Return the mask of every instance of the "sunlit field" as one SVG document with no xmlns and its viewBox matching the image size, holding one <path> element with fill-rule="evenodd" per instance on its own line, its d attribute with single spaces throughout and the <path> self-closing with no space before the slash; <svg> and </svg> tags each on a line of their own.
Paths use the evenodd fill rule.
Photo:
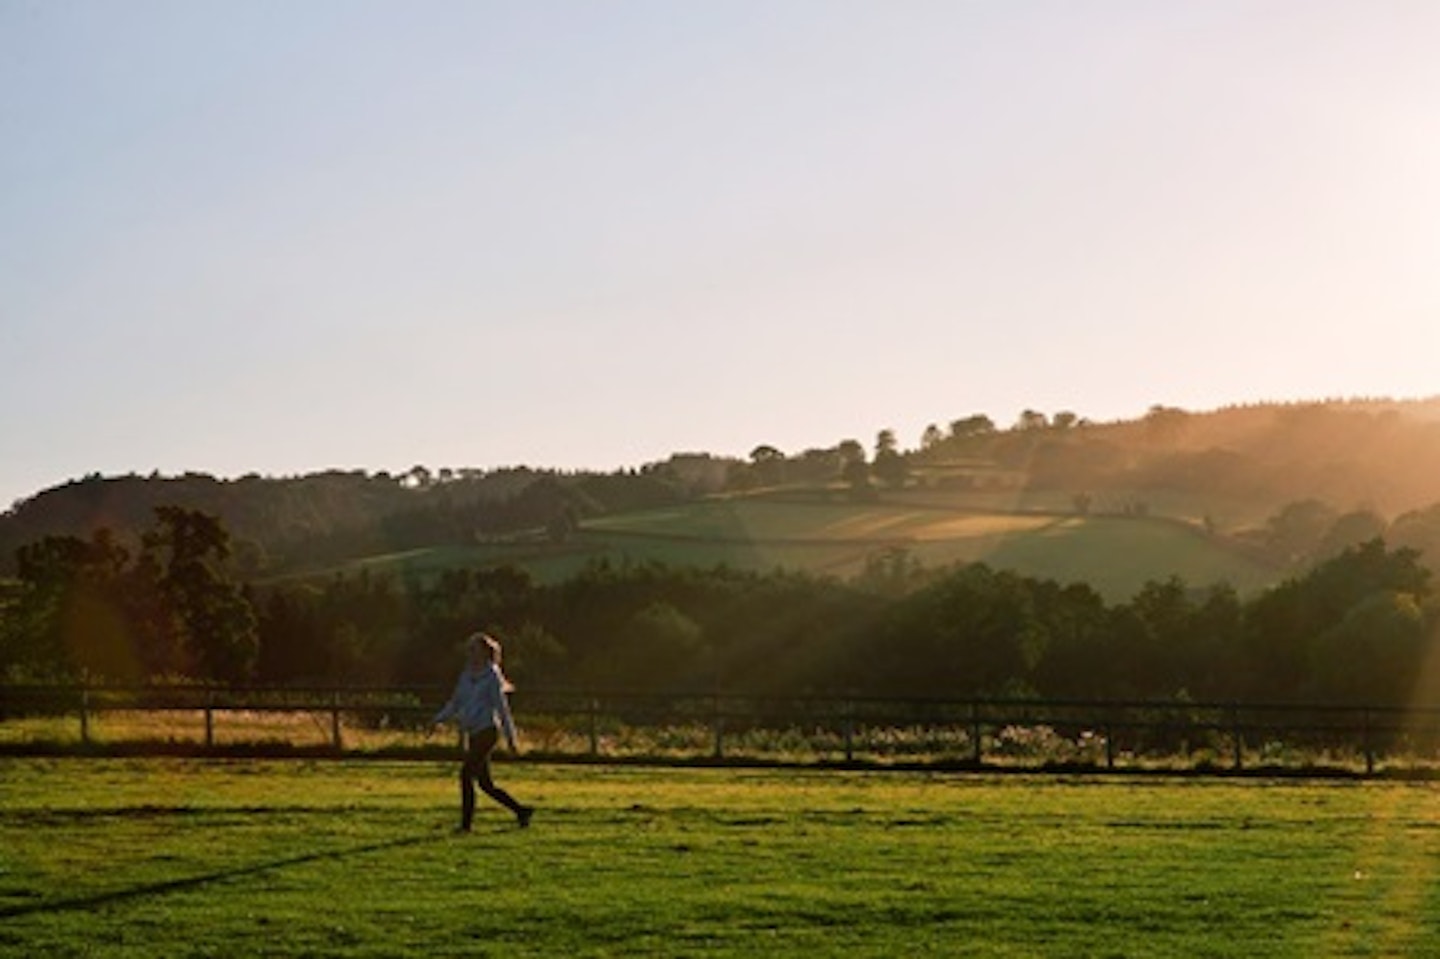
<svg viewBox="0 0 1440 959">
<path fill-rule="evenodd" d="M 452 835 L 456 801 L 452 766 L 440 763 L 0 759 L 0 954 L 19 956 L 755 955 L 1194 956 L 1424 956 L 1440 951 L 1440 790 L 1417 783 L 1198 780 L 552 766 L 505 763 L 497 778 L 540 810 L 531 829 L 521 830 L 494 807 L 484 807 L 472 835 Z"/>
<path fill-rule="evenodd" d="M 1127 600 L 1147 581 L 1177 576 L 1199 586 L 1225 580 L 1245 594 L 1274 582 L 1277 572 L 1199 532 L 1196 519 L 1186 520 L 1109 515 L 1075 516 L 1067 503 L 1044 501 L 1005 504 L 995 494 L 966 498 L 932 492 L 924 497 L 890 494 L 880 503 L 752 497 L 706 500 L 665 509 L 623 513 L 585 521 L 568 541 L 556 544 L 529 540 L 416 550 L 368 558 L 346 566 L 424 575 L 455 566 L 514 563 L 543 581 L 560 581 L 597 559 L 647 561 L 706 568 L 721 565 L 765 572 L 779 567 L 847 578 L 863 571 L 867 561 L 886 550 L 901 548 L 925 566 L 938 567 L 958 562 L 984 562 L 1028 575 L 1068 582 L 1088 582 L 1113 602 Z M 1171 504 L 1171 516 L 1190 515 L 1184 504 Z"/>
</svg>

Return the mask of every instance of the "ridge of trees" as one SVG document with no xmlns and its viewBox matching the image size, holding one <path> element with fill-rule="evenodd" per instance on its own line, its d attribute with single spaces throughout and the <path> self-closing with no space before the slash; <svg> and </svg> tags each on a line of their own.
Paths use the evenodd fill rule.
<svg viewBox="0 0 1440 959">
<path fill-rule="evenodd" d="M 1223 584 L 1198 590 L 1175 578 L 1149 583 L 1128 602 L 1109 604 L 1087 585 L 1030 578 L 976 563 L 923 572 L 879 564 L 851 583 L 802 574 L 596 563 L 565 582 L 541 585 L 514 567 L 449 570 L 432 579 L 408 581 L 361 571 L 314 583 L 244 584 L 235 573 L 228 534 L 216 517 L 163 506 L 133 552 L 103 529 L 89 538 L 47 537 L 20 550 L 18 577 L 0 604 L 0 680 L 77 678 L 394 684 L 445 682 L 456 667 L 459 640 L 479 626 L 505 639 L 509 672 L 522 684 L 647 691 L 720 690 L 782 695 L 1011 696 L 1281 700 L 1382 704 L 1440 703 L 1440 598 L 1416 551 L 1372 538 L 1248 600 Z"/>
<path fill-rule="evenodd" d="M 906 450 L 893 430 L 880 430 L 871 449 L 854 438 L 789 454 L 762 442 L 745 458 L 679 452 L 666 460 L 612 473 L 569 472 L 523 467 L 490 470 L 415 467 L 402 474 L 331 470 L 296 477 L 223 480 L 207 475 L 87 477 L 35 494 L 0 516 L 0 575 L 13 574 L 16 549 L 45 536 L 86 536 L 103 527 L 132 548 L 156 507 L 174 506 L 219 516 L 231 532 L 235 565 L 245 575 L 328 566 L 362 555 L 510 537 L 529 530 L 560 539 L 587 517 L 674 504 L 717 492 L 842 484 L 859 499 L 898 489 L 1021 490 L 1062 492 L 1082 514 L 1107 497 L 1124 498 L 1128 509 L 1148 510 L 1147 496 L 1186 492 L 1263 504 L 1270 518 L 1261 525 L 1237 529 L 1224 518 L 1206 517 L 1207 527 L 1284 565 L 1312 561 L 1374 534 L 1440 556 L 1440 398 L 1421 401 L 1370 399 L 1226 407 L 1206 414 L 1157 405 L 1140 419 L 1097 424 L 1067 410 L 1050 414 L 1026 409 L 1006 428 L 980 413 L 925 427 L 915 448 Z"/>
</svg>

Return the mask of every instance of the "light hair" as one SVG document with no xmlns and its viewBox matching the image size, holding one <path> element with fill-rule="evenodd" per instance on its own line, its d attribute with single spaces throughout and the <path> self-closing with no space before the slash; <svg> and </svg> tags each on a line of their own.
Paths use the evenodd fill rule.
<svg viewBox="0 0 1440 959">
<path fill-rule="evenodd" d="M 470 635 L 465 642 L 466 656 L 473 655 L 476 650 L 484 648 L 489 660 L 500 677 L 502 687 L 506 693 L 514 690 L 514 686 L 505 676 L 501 669 L 502 655 L 502 647 L 499 641 L 483 631 L 478 631 Z"/>
<path fill-rule="evenodd" d="M 486 651 L 489 659 L 498 666 L 501 662 L 502 656 L 502 646 L 495 638 L 484 632 L 475 632 L 468 637 L 465 643 L 465 649 L 468 655 L 483 647 Z"/>
</svg>

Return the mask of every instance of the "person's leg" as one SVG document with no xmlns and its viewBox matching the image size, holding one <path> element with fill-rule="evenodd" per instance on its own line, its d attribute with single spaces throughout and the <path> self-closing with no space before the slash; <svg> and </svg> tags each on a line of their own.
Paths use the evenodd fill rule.
<svg viewBox="0 0 1440 959">
<path fill-rule="evenodd" d="M 484 755 L 478 750 L 484 744 L 480 742 L 478 735 L 470 735 L 465 755 L 460 771 L 461 807 L 461 822 L 460 829 L 467 832 L 471 829 L 476 803 L 474 784 L 480 770 L 487 765 Z"/>
<path fill-rule="evenodd" d="M 489 758 L 498 741 L 498 730 L 491 728 L 475 734 L 477 738 L 483 739 L 479 753 L 481 760 L 476 771 L 476 781 L 480 789 L 489 797 L 515 814 L 522 825 L 528 825 L 533 809 L 520 804 L 506 791 L 495 784 L 492 777 Z"/>
</svg>

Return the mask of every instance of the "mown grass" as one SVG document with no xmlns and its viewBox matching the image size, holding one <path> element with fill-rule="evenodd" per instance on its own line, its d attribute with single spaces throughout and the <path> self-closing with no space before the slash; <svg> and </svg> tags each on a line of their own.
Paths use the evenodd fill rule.
<svg viewBox="0 0 1440 959">
<path fill-rule="evenodd" d="M 494 807 L 484 807 L 474 834 L 451 835 L 456 793 L 450 765 L 430 763 L 0 760 L 0 956 L 760 955 L 1189 956 L 1420 956 L 1440 953 L 1440 792 L 1425 783 L 1268 782 L 551 766 L 504 763 L 497 775 L 516 795 L 541 807 L 532 829 L 519 831 Z"/>
</svg>

